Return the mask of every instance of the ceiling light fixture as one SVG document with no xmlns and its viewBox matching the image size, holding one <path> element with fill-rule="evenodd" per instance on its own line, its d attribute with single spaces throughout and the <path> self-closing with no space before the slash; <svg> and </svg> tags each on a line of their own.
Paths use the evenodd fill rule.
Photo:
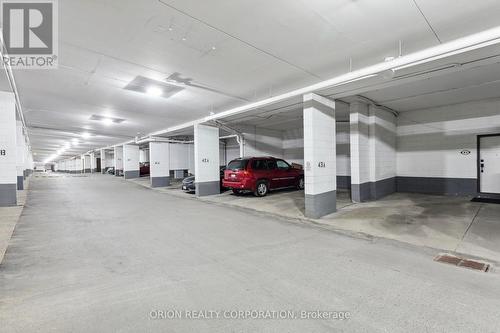
<svg viewBox="0 0 500 333">
<path fill-rule="evenodd" d="M 147 88 L 146 93 L 151 96 L 157 97 L 162 95 L 163 94 L 163 90 L 158 87 L 155 86 L 151 86 Z"/>
<path fill-rule="evenodd" d="M 109 126 L 113 124 L 113 120 L 109 118 L 103 118 L 102 121 L 104 125 Z"/>
</svg>

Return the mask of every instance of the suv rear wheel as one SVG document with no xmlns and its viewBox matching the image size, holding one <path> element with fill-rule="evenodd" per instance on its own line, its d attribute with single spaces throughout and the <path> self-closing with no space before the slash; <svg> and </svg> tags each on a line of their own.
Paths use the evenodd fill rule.
<svg viewBox="0 0 500 333">
<path fill-rule="evenodd" d="M 304 183 L 304 178 L 302 177 L 300 177 L 297 183 L 297 187 L 299 190 L 303 190 L 305 186 Z"/>
<path fill-rule="evenodd" d="M 263 197 L 267 195 L 268 193 L 268 185 L 266 181 L 260 180 L 262 181 L 258 181 L 256 185 L 256 189 L 254 193 L 256 197 Z"/>
</svg>

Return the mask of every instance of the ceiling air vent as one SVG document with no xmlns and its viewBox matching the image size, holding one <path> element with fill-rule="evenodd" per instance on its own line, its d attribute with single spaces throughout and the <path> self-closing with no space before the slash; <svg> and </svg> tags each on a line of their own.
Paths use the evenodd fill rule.
<svg viewBox="0 0 500 333">
<path fill-rule="evenodd" d="M 91 115 L 90 120 L 99 121 L 103 121 L 108 120 L 112 122 L 113 123 L 119 124 L 125 121 L 125 119 L 109 117 L 97 115 L 93 114 L 95 115 Z"/>
</svg>

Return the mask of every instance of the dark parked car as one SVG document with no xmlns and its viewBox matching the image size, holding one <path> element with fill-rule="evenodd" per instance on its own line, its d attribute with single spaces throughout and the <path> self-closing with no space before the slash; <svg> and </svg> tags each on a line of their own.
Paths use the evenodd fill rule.
<svg viewBox="0 0 500 333">
<path fill-rule="evenodd" d="M 115 168 L 113 167 L 107 167 L 105 170 L 105 171 L 107 174 L 111 174 L 114 175 L 115 173 Z"/>
<path fill-rule="evenodd" d="M 150 174 L 150 163 L 148 162 L 142 162 L 144 163 L 140 163 L 140 176 L 145 176 Z"/>
<path fill-rule="evenodd" d="M 195 192 L 196 189 L 195 184 L 195 176 L 193 175 L 186 178 L 182 181 L 182 189 L 187 192 Z M 224 177 L 224 171 L 226 170 L 226 166 L 221 166 L 220 169 L 220 177 L 221 187 L 221 191 L 225 189 L 222 185 L 222 181 Z"/>
<path fill-rule="evenodd" d="M 267 195 L 270 190 L 293 187 L 300 189 L 304 189 L 304 174 L 303 170 L 292 166 L 285 161 L 281 159 L 270 157 L 253 157 L 251 158 L 241 158 L 231 161 L 228 165 L 224 175 L 223 186 L 227 188 L 232 189 L 235 194 L 239 194 L 245 191 L 251 191 L 257 196 L 261 197 Z"/>
</svg>

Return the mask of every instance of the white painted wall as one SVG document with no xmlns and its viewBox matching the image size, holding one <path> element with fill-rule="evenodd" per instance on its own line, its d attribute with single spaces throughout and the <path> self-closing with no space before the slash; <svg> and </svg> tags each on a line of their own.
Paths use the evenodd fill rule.
<svg viewBox="0 0 500 333">
<path fill-rule="evenodd" d="M 397 175 L 411 177 L 477 178 L 477 135 L 500 133 L 500 99 L 492 99 L 421 110 L 402 112 L 398 118 L 397 139 Z M 468 150 L 472 153 L 468 155 L 460 154 L 462 150 Z"/>
<path fill-rule="evenodd" d="M 0 150 L 5 152 L 5 154 L 0 155 L 0 184 L 17 184 L 16 159 L 17 161 L 16 133 L 15 97 L 13 93 L 4 92 L 0 92 Z"/>
<path fill-rule="evenodd" d="M 226 144 L 226 165 L 232 160 L 236 159 L 240 157 L 240 144 L 238 143 L 236 138 L 230 138 L 225 140 Z"/>
<path fill-rule="evenodd" d="M 140 149 L 139 161 L 142 163 L 146 162 L 150 162 L 150 153 L 149 149 Z"/>
<path fill-rule="evenodd" d="M 397 164 L 396 153 L 396 141 L 397 129 L 396 131 L 397 121 L 395 115 L 388 111 L 380 109 L 370 105 L 369 110 L 370 136 L 369 144 L 370 146 L 370 163 L 372 164 L 370 167 L 370 181 L 373 182 L 395 177 L 396 175 Z"/>
<path fill-rule="evenodd" d="M 252 126 L 246 126 L 240 129 L 243 134 L 245 139 L 244 152 L 244 156 L 271 156 L 279 158 L 283 158 L 283 131 L 265 129 Z"/>
<path fill-rule="evenodd" d="M 105 151 L 106 160 L 105 161 L 105 167 L 113 167 L 114 165 L 114 151 Z M 102 161 L 101 162 L 102 164 Z"/>
<path fill-rule="evenodd" d="M 194 149 L 193 144 L 181 144 L 171 143 L 169 148 L 170 152 L 170 170 L 194 170 Z"/>
</svg>

